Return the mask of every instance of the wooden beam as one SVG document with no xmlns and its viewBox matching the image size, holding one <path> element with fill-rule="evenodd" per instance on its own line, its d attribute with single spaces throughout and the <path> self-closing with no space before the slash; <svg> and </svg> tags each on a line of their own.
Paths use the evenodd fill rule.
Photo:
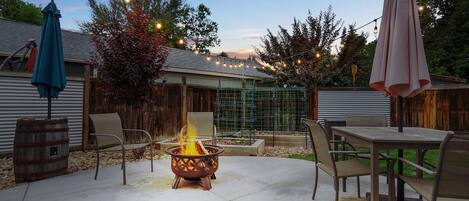
<svg viewBox="0 0 469 201">
<path fill-rule="evenodd" d="M 90 127 L 89 122 L 90 100 L 90 75 L 91 71 L 89 65 L 85 65 L 84 80 L 83 102 L 83 124 L 82 131 L 83 137 L 82 135 L 83 143 L 83 150 L 89 143 L 89 131 Z"/>
<path fill-rule="evenodd" d="M 185 126 L 187 123 L 187 92 L 186 77 L 184 76 L 182 76 L 181 95 L 181 127 Z"/>
</svg>

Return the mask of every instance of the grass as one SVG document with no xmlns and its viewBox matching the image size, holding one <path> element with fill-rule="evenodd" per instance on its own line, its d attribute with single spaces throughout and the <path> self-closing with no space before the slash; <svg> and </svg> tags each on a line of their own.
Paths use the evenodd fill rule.
<svg viewBox="0 0 469 201">
<path fill-rule="evenodd" d="M 425 156 L 424 160 L 428 162 L 433 165 L 435 165 L 437 161 L 438 157 L 438 151 L 434 150 L 429 150 L 425 155 Z M 292 154 L 288 156 L 289 158 L 300 159 L 310 161 L 314 161 L 314 155 L 312 154 Z M 416 162 L 415 161 L 416 151 L 414 150 L 404 150 L 404 157 L 408 160 Z M 415 176 L 415 170 L 416 169 L 411 166 L 404 163 L 404 174 L 410 176 Z M 386 168 L 386 162 L 384 161 L 380 161 L 380 168 L 383 170 L 387 169 Z M 393 158 L 397 158 L 397 151 L 390 151 L 389 155 Z M 396 174 L 397 172 L 397 165 L 395 165 L 394 169 Z M 363 160 L 365 163 L 369 164 L 369 160 Z M 424 177 L 431 177 L 428 175 L 424 175 Z"/>
</svg>

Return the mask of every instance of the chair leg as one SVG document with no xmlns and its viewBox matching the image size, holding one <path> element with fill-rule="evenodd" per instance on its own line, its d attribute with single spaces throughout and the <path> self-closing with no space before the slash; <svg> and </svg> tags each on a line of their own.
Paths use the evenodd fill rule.
<svg viewBox="0 0 469 201">
<path fill-rule="evenodd" d="M 99 167 L 100 158 L 99 157 L 99 149 L 97 146 L 96 151 L 96 157 L 97 159 L 96 164 L 97 162 L 96 166 L 95 175 L 94 179 L 97 180 L 98 173 Z"/>
<path fill-rule="evenodd" d="M 358 198 L 361 198 L 360 187 L 360 179 L 358 175 L 357 178 L 357 192 Z"/>
<path fill-rule="evenodd" d="M 123 185 L 126 185 L 126 173 L 125 158 L 125 149 L 122 149 L 122 164 L 123 180 Z"/>
<path fill-rule="evenodd" d="M 151 172 L 155 171 L 154 170 L 153 159 L 153 145 L 151 142 L 150 146 L 150 150 L 151 160 Z"/>
<path fill-rule="evenodd" d="M 318 167 L 316 164 L 315 169 L 315 180 L 314 184 L 313 193 L 312 200 L 316 199 L 315 198 L 317 188 L 318 180 Z"/>
<path fill-rule="evenodd" d="M 342 188 L 343 192 L 346 192 L 346 180 L 347 178 L 346 177 L 342 179 L 342 180 L 343 190 Z"/>
<path fill-rule="evenodd" d="M 332 178 L 334 179 L 335 195 L 335 201 L 339 201 L 339 179 L 336 177 Z"/>
</svg>

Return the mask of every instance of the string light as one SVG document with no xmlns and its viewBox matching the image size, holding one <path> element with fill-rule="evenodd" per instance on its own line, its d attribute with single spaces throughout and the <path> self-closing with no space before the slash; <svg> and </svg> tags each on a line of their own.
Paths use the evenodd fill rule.
<svg viewBox="0 0 469 201">
<path fill-rule="evenodd" d="M 340 46 L 340 48 L 343 48 L 341 49 L 345 48 L 345 43 L 341 43 Z"/>
<path fill-rule="evenodd" d="M 183 39 L 179 39 L 178 43 L 181 45 L 183 45 L 184 44 L 184 40 Z"/>
<path fill-rule="evenodd" d="M 287 67 L 287 64 L 285 63 L 283 63 L 283 67 Z"/>
<path fill-rule="evenodd" d="M 377 20 L 377 19 L 374 20 L 375 24 L 373 32 L 376 36 L 378 33 Z"/>
<path fill-rule="evenodd" d="M 420 5 L 418 8 L 419 11 L 422 12 L 424 11 L 425 7 L 426 6 Z"/>
<path fill-rule="evenodd" d="M 302 62 L 301 59 L 298 59 L 297 62 L 299 64 L 303 63 Z"/>
<path fill-rule="evenodd" d="M 316 52 L 315 56 L 318 60 L 321 56 L 322 55 L 318 52 Z"/>
<path fill-rule="evenodd" d="M 234 66 L 231 64 L 228 66 L 231 68 Z"/>
<path fill-rule="evenodd" d="M 156 28 L 158 29 L 162 29 L 163 26 L 162 23 L 158 22 L 156 24 Z"/>
<path fill-rule="evenodd" d="M 208 61 L 210 61 L 211 60 L 211 56 L 209 54 L 206 59 Z"/>
<path fill-rule="evenodd" d="M 130 0 L 124 0 L 125 3 L 128 4 L 132 1 Z"/>
<path fill-rule="evenodd" d="M 228 65 L 225 63 L 223 63 L 223 66 L 226 67 Z"/>
<path fill-rule="evenodd" d="M 221 64 L 220 63 L 219 59 L 217 59 L 216 64 L 217 65 Z"/>
<path fill-rule="evenodd" d="M 199 54 L 199 50 L 195 50 L 194 52 L 196 55 Z"/>
</svg>

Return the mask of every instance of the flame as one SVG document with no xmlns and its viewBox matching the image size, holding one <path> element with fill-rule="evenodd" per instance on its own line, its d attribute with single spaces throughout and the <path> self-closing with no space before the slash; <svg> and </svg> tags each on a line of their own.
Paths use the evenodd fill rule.
<svg viewBox="0 0 469 201">
<path fill-rule="evenodd" d="M 200 155 L 196 142 L 197 138 L 197 131 L 196 127 L 192 125 L 193 124 L 189 121 L 188 120 L 186 129 L 183 128 L 183 129 L 178 137 L 178 140 L 180 148 L 180 153 L 178 154 L 187 155 Z M 186 134 L 183 134 L 185 130 Z"/>
</svg>

